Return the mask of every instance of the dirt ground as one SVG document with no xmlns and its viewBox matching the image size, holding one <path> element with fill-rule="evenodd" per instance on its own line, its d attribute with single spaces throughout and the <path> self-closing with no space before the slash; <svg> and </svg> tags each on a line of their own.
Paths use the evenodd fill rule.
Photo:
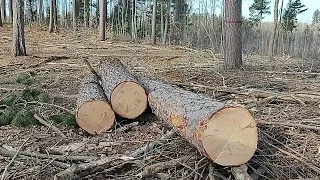
<svg viewBox="0 0 320 180">
<path fill-rule="evenodd" d="M 258 122 L 259 130 L 259 147 L 255 155 L 248 164 L 248 172 L 259 179 L 288 179 L 311 178 L 316 180 L 320 175 L 320 58 L 301 59 L 287 56 L 278 57 L 273 60 L 263 56 L 245 55 L 245 71 L 226 71 L 222 69 L 223 61 L 221 55 L 213 53 L 209 50 L 201 51 L 175 46 L 168 47 L 160 46 L 152 46 L 145 43 L 119 42 L 109 39 L 105 42 L 97 41 L 97 31 L 86 31 L 74 33 L 61 30 L 55 33 L 49 34 L 45 28 L 26 28 L 26 42 L 28 56 L 15 58 L 11 56 L 11 31 L 9 27 L 0 28 L 0 81 L 16 77 L 22 73 L 30 73 L 36 80 L 35 86 L 50 94 L 54 99 L 51 103 L 73 111 L 76 107 L 76 100 L 79 83 L 82 77 L 90 72 L 83 62 L 83 58 L 88 58 L 89 62 L 95 67 L 102 57 L 113 57 L 118 58 L 133 72 L 169 82 L 198 93 L 205 93 L 222 101 L 250 105 L 250 110 Z M 63 155 L 84 155 L 102 157 L 123 154 L 129 156 L 136 149 L 156 140 L 170 128 L 150 113 L 146 113 L 137 119 L 138 125 L 125 132 L 117 133 L 114 127 L 110 132 L 98 136 L 89 136 L 80 129 L 55 124 L 68 138 L 62 138 L 55 132 L 45 126 L 15 127 L 10 125 L 0 127 L 0 145 L 9 149 L 18 149 L 21 144 L 25 143 L 22 150 L 36 153 L 53 154 L 52 149 L 65 145 L 78 143 L 83 146 L 68 151 Z M 193 155 L 192 160 L 185 164 L 171 167 L 153 175 L 150 179 L 161 179 L 162 175 L 169 179 L 209 179 L 209 161 L 202 156 L 179 135 L 164 141 L 158 146 L 145 154 L 141 160 L 143 165 L 139 166 L 129 164 L 116 168 L 87 176 L 83 179 L 139 179 L 138 174 L 142 172 L 144 168 L 156 163 L 178 158 L 187 155 Z M 63 170 L 59 165 L 52 163 L 54 159 L 43 159 L 36 157 L 23 156 L 16 159 L 8 169 L 9 179 L 52 179 L 55 174 Z M 23 89 L 24 85 L 0 83 L 0 100 L 11 93 Z M 213 173 L 216 179 L 227 179 L 232 178 L 229 168 L 214 165 Z M 39 113 L 44 117 L 64 112 L 60 107 L 47 106 L 40 108 Z M 263 103 L 258 103 L 263 99 L 252 92 L 261 91 L 277 94 L 277 98 Z M 12 157 L 0 156 L 0 174 Z M 236 90 L 244 93 L 229 92 L 218 90 L 222 88 Z M 290 95 L 291 100 L 280 99 L 278 95 Z M 124 126 L 128 121 L 118 123 L 117 127 Z M 70 160 L 64 164 L 73 164 Z M 284 72 L 300 72 L 298 73 L 282 73 Z"/>
</svg>

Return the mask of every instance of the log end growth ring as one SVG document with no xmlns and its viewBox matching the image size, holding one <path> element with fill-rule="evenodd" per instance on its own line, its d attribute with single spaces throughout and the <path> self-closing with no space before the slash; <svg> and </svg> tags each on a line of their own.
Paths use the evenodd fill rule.
<svg viewBox="0 0 320 180">
<path fill-rule="evenodd" d="M 79 126 L 90 134 L 99 134 L 103 133 L 112 127 L 113 124 L 115 120 L 115 115 L 109 104 L 103 101 L 99 100 L 92 100 L 94 101 L 89 101 L 84 103 L 78 108 L 77 113 L 76 119 L 77 123 Z"/>
<path fill-rule="evenodd" d="M 207 123 L 202 135 L 202 144 L 208 156 L 216 163 L 225 166 L 235 166 L 243 164 L 250 160 L 254 154 L 257 148 L 258 136 L 256 123 L 254 119 L 248 110 L 244 108 L 238 107 L 228 107 L 230 108 L 225 108 L 215 113 L 212 117 Z"/>
<path fill-rule="evenodd" d="M 112 107 L 115 112 L 121 116 L 125 118 L 132 119 L 136 118 L 144 112 L 147 106 L 147 96 L 145 91 L 143 87 L 137 83 L 129 81 L 130 82 L 123 82 L 116 86 L 116 87 L 112 92 L 110 99 Z"/>
</svg>

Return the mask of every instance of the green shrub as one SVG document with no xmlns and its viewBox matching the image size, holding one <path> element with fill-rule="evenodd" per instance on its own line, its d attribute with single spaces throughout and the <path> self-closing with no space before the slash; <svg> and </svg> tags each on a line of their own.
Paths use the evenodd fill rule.
<svg viewBox="0 0 320 180">
<path fill-rule="evenodd" d="M 16 114 L 15 115 L 11 122 L 11 124 L 15 126 L 24 127 L 30 125 L 38 125 L 40 124 L 38 120 L 33 117 L 34 113 L 31 110 L 23 109 L 21 110 Z"/>
<path fill-rule="evenodd" d="M 34 83 L 34 81 L 35 81 L 33 77 L 26 73 L 21 73 L 23 74 L 20 74 L 16 80 L 16 82 L 22 84 L 26 85 L 30 85 Z"/>
<path fill-rule="evenodd" d="M 8 106 L 4 105 L 0 105 L 0 126 L 6 125 L 10 124 L 15 115 L 15 113 L 13 109 Z"/>
</svg>

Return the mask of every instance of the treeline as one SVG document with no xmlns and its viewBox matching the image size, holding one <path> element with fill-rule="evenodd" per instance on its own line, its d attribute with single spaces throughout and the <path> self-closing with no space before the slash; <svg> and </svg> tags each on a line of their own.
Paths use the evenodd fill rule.
<svg viewBox="0 0 320 180">
<path fill-rule="evenodd" d="M 150 40 L 155 39 L 157 43 L 168 45 L 181 45 L 199 49 L 210 49 L 216 52 L 224 52 L 224 43 L 226 22 L 224 8 L 228 0 L 221 1 L 215 0 L 122 0 L 109 0 L 106 4 L 107 11 L 106 16 L 106 30 L 112 37 L 122 40 Z M 300 0 L 291 0 L 286 4 L 281 0 L 276 0 L 273 5 L 268 0 L 254 0 L 253 4 L 249 7 L 250 13 L 250 18 L 242 18 L 242 28 L 243 50 L 244 54 L 277 55 L 290 55 L 306 57 L 315 57 L 319 55 L 320 51 L 319 31 L 320 17 L 319 11 L 314 12 L 314 16 L 312 20 L 312 24 L 306 24 L 298 23 L 298 15 L 308 10 Z M 38 24 L 50 26 L 51 31 L 56 28 L 73 28 L 74 30 L 91 29 L 95 29 L 99 28 L 100 11 L 99 8 L 99 0 L 27 0 L 25 3 L 25 22 L 28 24 Z M 1 0 L 1 20 L 8 23 L 12 23 L 12 0 Z M 274 23 L 263 22 L 264 16 L 271 13 L 274 10 Z M 154 16 L 155 25 L 151 24 Z M 155 27 L 154 34 L 151 28 Z M 50 22 L 50 14 L 53 18 Z"/>
</svg>

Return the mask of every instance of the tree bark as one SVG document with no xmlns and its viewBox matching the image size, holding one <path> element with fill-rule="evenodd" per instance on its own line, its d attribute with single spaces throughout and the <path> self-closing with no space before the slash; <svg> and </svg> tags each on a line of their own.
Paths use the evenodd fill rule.
<svg viewBox="0 0 320 180">
<path fill-rule="evenodd" d="M 88 0 L 84 0 L 84 8 L 83 6 L 84 10 L 84 17 L 83 15 L 84 19 L 84 27 L 87 28 L 88 26 L 88 11 L 89 9 L 88 2 L 89 4 Z"/>
<path fill-rule="evenodd" d="M 76 4 L 76 0 L 72 0 L 72 17 L 73 21 L 72 22 L 74 32 L 77 28 L 77 19 Z"/>
<path fill-rule="evenodd" d="M 58 7 L 57 0 L 54 0 L 53 3 L 54 3 L 53 6 L 53 18 L 54 16 L 53 22 L 54 28 L 57 29 L 58 23 Z"/>
<path fill-rule="evenodd" d="M 0 27 L 4 26 L 3 25 L 1 15 L 1 11 L 2 11 L 0 7 Z"/>
<path fill-rule="evenodd" d="M 152 31 L 151 36 L 152 42 L 151 42 L 154 46 L 156 43 L 156 8 L 157 4 L 156 0 L 153 0 L 153 9 L 152 13 L 153 11 L 152 16 Z"/>
<path fill-rule="evenodd" d="M 229 106 L 203 95 L 184 90 L 174 86 L 145 78 L 138 79 L 148 92 L 148 101 L 153 113 L 173 127 L 179 134 L 192 144 L 202 153 L 207 157 L 216 163 L 225 166 L 234 166 L 243 164 L 250 160 L 256 150 L 258 138 L 257 129 L 255 121 L 248 110 L 244 108 L 235 106 Z"/>
<path fill-rule="evenodd" d="M 12 23 L 13 17 L 12 4 L 12 0 L 8 0 L 8 4 L 9 18 L 8 22 L 11 23 Z"/>
<path fill-rule="evenodd" d="M 23 9 L 24 4 L 24 0 L 14 0 L 13 3 L 13 55 L 16 56 L 27 56 L 25 44 L 24 29 L 24 13 Z"/>
<path fill-rule="evenodd" d="M 105 41 L 106 37 L 105 39 L 106 23 L 106 0 L 100 0 L 99 4 L 100 12 L 99 29 L 99 37 L 100 41 Z"/>
<path fill-rule="evenodd" d="M 5 23 L 6 21 L 6 9 L 5 0 L 1 0 L 0 2 L 1 14 L 2 23 Z"/>
<path fill-rule="evenodd" d="M 147 97 L 145 91 L 142 87 L 134 77 L 124 66 L 118 59 L 109 59 L 100 63 L 99 68 L 101 76 L 101 80 L 104 91 L 114 111 L 119 115 L 125 118 L 132 119 L 137 117 L 145 111 L 147 104 Z"/>
<path fill-rule="evenodd" d="M 78 95 L 76 120 L 79 126 L 87 132 L 91 134 L 99 134 L 103 133 L 111 128 L 115 120 L 115 115 L 109 104 L 107 103 L 107 99 L 100 84 L 94 75 L 89 75 L 84 77 L 82 81 Z"/>
<path fill-rule="evenodd" d="M 50 0 L 50 5 L 49 12 L 50 10 L 49 14 L 50 12 L 49 19 L 49 33 L 52 33 L 53 31 L 53 25 L 54 17 L 53 19 L 54 14 L 53 16 L 54 6 L 54 0 Z"/>
<path fill-rule="evenodd" d="M 165 24 L 163 37 L 162 42 L 163 46 L 164 45 L 166 44 L 168 29 L 168 25 L 169 21 L 168 23 L 170 16 L 170 1 L 169 4 L 166 5 L 167 9 L 166 7 L 165 20 Z"/>
<path fill-rule="evenodd" d="M 225 15 L 226 27 L 225 48 L 225 69 L 243 69 L 242 54 L 242 15 L 241 11 L 242 5 L 242 0 L 236 0 L 238 1 L 230 0 L 225 0 Z"/>
<path fill-rule="evenodd" d="M 163 2 L 160 2 L 160 24 L 161 28 L 160 26 L 161 37 L 161 41 L 163 42 L 164 36 L 164 17 L 162 16 L 164 16 L 163 12 L 164 8 L 163 6 Z"/>
<path fill-rule="evenodd" d="M 39 0 L 39 11 L 38 9 L 39 17 L 39 23 L 42 24 L 44 19 L 43 6 L 43 0 Z"/>
<path fill-rule="evenodd" d="M 28 0 L 29 4 L 28 12 L 29 14 L 29 19 L 30 17 L 29 21 L 32 22 L 33 22 L 34 18 L 33 16 L 32 5 L 32 0 Z"/>
<path fill-rule="evenodd" d="M 278 18 L 278 12 L 279 0 L 275 0 L 274 9 L 274 26 L 272 34 L 269 42 L 268 55 L 271 58 L 273 58 L 274 52 L 274 45 L 277 28 Z"/>
</svg>

